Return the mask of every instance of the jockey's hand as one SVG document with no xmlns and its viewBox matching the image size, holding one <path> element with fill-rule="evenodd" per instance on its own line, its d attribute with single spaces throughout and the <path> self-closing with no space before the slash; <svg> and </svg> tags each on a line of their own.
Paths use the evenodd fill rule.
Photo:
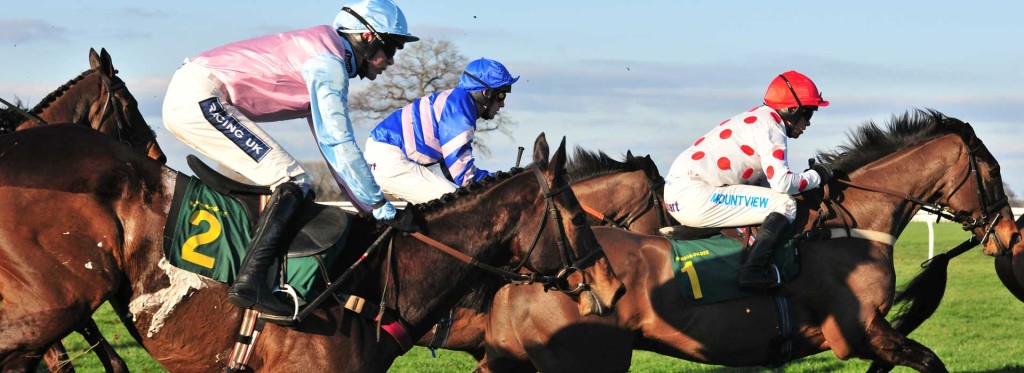
<svg viewBox="0 0 1024 373">
<path fill-rule="evenodd" d="M 421 227 L 416 222 L 415 215 L 412 210 L 408 208 L 404 210 L 397 210 L 393 219 L 381 221 L 382 222 L 399 231 L 409 233 L 418 232 L 422 231 Z"/>
<path fill-rule="evenodd" d="M 816 172 L 819 176 L 821 180 L 820 185 L 825 185 L 833 178 L 834 174 L 833 170 L 828 164 L 824 163 L 815 163 L 810 165 L 810 169 Z"/>
</svg>

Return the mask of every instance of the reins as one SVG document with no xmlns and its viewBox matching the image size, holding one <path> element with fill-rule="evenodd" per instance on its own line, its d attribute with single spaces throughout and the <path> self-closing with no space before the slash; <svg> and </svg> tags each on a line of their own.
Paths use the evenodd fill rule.
<svg viewBox="0 0 1024 373">
<path fill-rule="evenodd" d="M 1000 250 L 1005 252 L 1010 249 L 994 233 L 995 226 L 1003 217 L 998 211 L 1008 204 L 1008 198 L 1004 197 L 996 201 L 989 201 L 984 192 L 984 181 L 978 170 L 976 153 L 981 150 L 981 145 L 969 147 L 968 160 L 968 168 L 951 193 L 946 198 L 947 202 L 962 188 L 973 174 L 975 179 L 978 196 L 982 206 L 980 217 L 974 219 L 968 211 L 954 211 L 947 205 L 935 202 L 929 202 L 915 196 L 879 186 L 869 186 L 852 182 L 848 180 L 836 179 L 837 182 L 854 188 L 892 196 L 916 204 L 923 210 L 937 216 L 936 220 L 943 219 L 962 224 L 964 230 L 970 230 L 976 228 L 984 228 L 985 232 L 980 242 L 984 244 L 990 237 L 995 237 L 997 246 Z M 845 229 L 848 237 L 858 237 L 850 226 L 845 217 L 850 214 L 844 210 L 836 216 L 843 218 L 844 228 L 826 228 L 819 226 L 824 223 L 835 209 L 832 205 L 843 207 L 831 197 L 826 186 L 818 219 L 815 223 L 816 229 L 831 229 L 833 234 L 837 229 Z M 868 233 L 859 234 L 860 238 L 873 239 L 864 236 L 877 236 L 870 233 L 882 233 L 863 230 L 859 231 Z M 989 216 L 993 213 L 997 213 L 990 220 Z"/>
<path fill-rule="evenodd" d="M 657 210 L 658 220 L 660 227 L 665 227 L 671 225 L 663 204 L 656 189 L 665 185 L 665 180 L 659 175 L 657 179 L 653 180 L 645 175 L 645 179 L 648 185 L 648 189 L 650 196 L 648 200 L 649 202 L 643 209 L 638 212 L 626 216 L 621 223 L 616 221 L 594 208 L 586 205 L 581 202 L 581 208 L 588 214 L 612 227 L 621 229 L 628 230 L 631 225 L 652 209 Z"/>
<path fill-rule="evenodd" d="M 540 283 L 568 294 L 575 295 L 589 288 L 585 278 L 573 289 L 562 288 L 563 281 L 574 272 L 581 272 L 581 268 L 585 268 L 604 255 L 603 249 L 599 247 L 581 258 L 576 258 L 567 241 L 567 236 L 561 216 L 552 198 L 570 188 L 569 183 L 554 190 L 549 188 L 540 170 L 532 164 L 530 168 L 536 177 L 544 195 L 546 205 L 545 214 L 530 247 L 520 263 L 509 270 L 495 267 L 482 262 L 462 252 L 418 232 L 410 234 L 411 236 L 467 264 L 503 278 L 507 282 L 514 284 L 525 284 Z M 533 272 L 525 274 L 520 272 L 525 266 L 538 244 L 547 222 L 549 214 L 556 221 L 560 236 L 557 242 L 562 259 L 563 267 L 556 275 L 541 275 Z"/>
<path fill-rule="evenodd" d="M 7 101 L 0 97 L 0 102 L 6 105 L 10 109 L 30 120 L 34 121 L 40 125 L 47 125 L 47 123 L 37 116 L 19 107 L 18 106 Z"/>
</svg>

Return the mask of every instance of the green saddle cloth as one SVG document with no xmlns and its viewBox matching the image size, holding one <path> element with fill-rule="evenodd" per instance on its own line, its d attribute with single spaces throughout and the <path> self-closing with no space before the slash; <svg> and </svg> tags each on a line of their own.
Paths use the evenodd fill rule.
<svg viewBox="0 0 1024 373">
<path fill-rule="evenodd" d="M 169 217 L 167 224 L 174 224 L 173 235 L 170 246 L 164 247 L 164 254 L 171 264 L 178 268 L 224 283 L 233 283 L 251 239 L 248 218 L 240 202 L 232 197 L 220 194 L 193 177 L 189 179 L 189 183 L 181 200 L 172 202 L 181 204 L 177 217 Z M 286 283 L 293 287 L 301 299 L 306 299 L 315 281 L 318 268 L 316 260 L 312 257 L 288 258 Z M 280 273 L 275 267 L 270 270 L 274 273 Z"/>
<path fill-rule="evenodd" d="M 722 235 L 717 235 L 709 238 L 697 240 L 671 240 L 673 256 L 672 264 L 676 282 L 689 305 L 703 305 L 756 295 L 738 289 L 738 277 L 742 247 L 741 243 Z M 780 270 L 784 282 L 791 280 L 800 272 L 795 241 L 790 240 L 773 252 L 774 262 Z"/>
</svg>

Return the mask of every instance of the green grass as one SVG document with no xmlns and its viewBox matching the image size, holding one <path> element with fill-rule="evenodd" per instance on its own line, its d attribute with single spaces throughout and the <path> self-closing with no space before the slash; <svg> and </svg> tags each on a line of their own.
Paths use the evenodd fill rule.
<svg viewBox="0 0 1024 373">
<path fill-rule="evenodd" d="M 1003 287 L 993 271 L 993 259 L 984 255 L 977 248 L 962 255 L 950 263 L 947 291 L 942 305 L 933 317 L 912 334 L 912 338 L 933 349 L 953 372 L 1024 372 L 1024 338 L 1021 334 L 1020 319 L 1024 306 Z M 637 350 L 634 354 L 632 371 L 639 372 L 863 372 L 869 364 L 860 360 L 841 361 L 826 352 L 792 362 L 779 369 L 738 369 L 692 363 Z M 441 350 L 438 359 L 432 359 L 429 350 L 418 347 L 397 360 L 391 372 L 470 372 L 476 364 L 467 354 Z M 96 320 L 134 372 L 150 372 L 163 370 L 133 340 L 117 321 L 109 307 L 105 306 L 98 311 Z M 923 223 L 912 223 L 897 242 L 895 264 L 899 286 L 917 274 L 921 262 L 927 258 L 927 226 Z M 76 370 L 83 372 L 103 372 L 102 367 L 92 353 L 82 353 L 87 347 L 82 339 L 76 334 L 65 339 L 71 354 L 81 354 L 74 359 Z M 936 252 L 950 249 L 968 237 L 957 224 L 936 224 Z M 911 372 L 905 368 L 897 368 L 895 372 Z"/>
</svg>

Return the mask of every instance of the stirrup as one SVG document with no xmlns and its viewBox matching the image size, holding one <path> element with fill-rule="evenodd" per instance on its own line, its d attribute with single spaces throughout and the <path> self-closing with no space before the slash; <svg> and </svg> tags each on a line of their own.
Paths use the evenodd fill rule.
<svg viewBox="0 0 1024 373">
<path fill-rule="evenodd" d="M 298 323 L 299 320 L 297 318 L 300 306 L 302 301 L 293 287 L 288 284 L 283 284 L 272 291 L 272 296 L 276 296 L 277 293 L 283 293 L 289 296 L 292 301 L 293 309 L 292 315 L 276 315 L 264 313 L 260 313 L 258 318 L 262 320 L 283 326 L 292 326 Z"/>
</svg>

